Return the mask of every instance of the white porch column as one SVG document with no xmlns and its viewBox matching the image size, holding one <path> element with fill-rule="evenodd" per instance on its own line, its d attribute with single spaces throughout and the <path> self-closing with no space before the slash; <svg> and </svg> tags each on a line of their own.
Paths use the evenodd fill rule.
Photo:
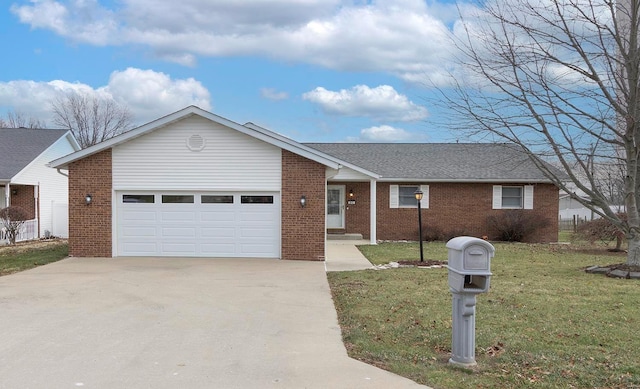
<svg viewBox="0 0 640 389">
<path fill-rule="evenodd" d="M 377 182 L 375 179 L 371 179 L 370 182 L 370 243 L 373 245 L 377 244 L 377 227 L 376 229 L 377 221 L 377 205 L 376 201 L 377 195 Z"/>
</svg>

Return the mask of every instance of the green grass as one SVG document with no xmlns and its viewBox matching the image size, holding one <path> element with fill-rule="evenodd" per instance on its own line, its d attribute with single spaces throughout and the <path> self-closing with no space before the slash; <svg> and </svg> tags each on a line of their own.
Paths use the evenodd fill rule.
<svg viewBox="0 0 640 389">
<path fill-rule="evenodd" d="M 53 242 L 50 244 L 41 246 L 35 245 L 20 245 L 12 247 L 0 247 L 0 275 L 5 275 L 26 270 L 60 260 L 68 256 L 68 246 L 64 240 L 60 242 Z"/>
<path fill-rule="evenodd" d="M 525 387 L 548 388 L 619 388 L 640 387 L 640 337 L 636 334 L 640 324 L 640 314 L 637 308 L 640 297 L 640 281 L 613 279 L 585 273 L 583 269 L 588 266 L 624 262 L 624 255 L 609 256 L 604 250 L 581 252 L 568 245 L 496 244 L 496 255 L 492 262 L 491 289 L 489 293 L 479 295 L 476 314 L 476 359 L 479 366 L 474 370 L 455 368 L 448 364 L 451 345 L 451 296 L 449 292 L 446 269 L 425 269 L 409 268 L 327 273 L 337 309 L 345 343 L 351 356 L 436 388 L 514 388 Z M 374 263 L 387 263 L 393 260 L 418 258 L 418 245 L 414 243 L 387 243 L 374 246 L 361 246 L 361 251 Z M 425 247 L 425 259 L 446 259 L 447 251 L 443 243 L 427 243 Z"/>
</svg>

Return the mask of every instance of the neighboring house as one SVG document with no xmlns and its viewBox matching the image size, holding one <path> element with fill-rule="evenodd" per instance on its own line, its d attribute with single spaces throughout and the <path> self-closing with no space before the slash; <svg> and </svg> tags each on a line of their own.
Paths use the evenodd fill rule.
<svg viewBox="0 0 640 389">
<path fill-rule="evenodd" d="M 417 205 L 413 192 L 419 187 L 426 193 L 422 201 L 424 225 L 481 236 L 492 236 L 486 222 L 487 216 L 500 214 L 506 209 L 526 209 L 537 217 L 551 219 L 550 226 L 531 238 L 536 241 L 557 241 L 558 189 L 528 162 L 526 155 L 509 146 L 490 144 L 302 144 L 250 123 L 242 125 L 191 106 L 106 141 L 51 162 L 51 167 L 69 170 L 70 256 L 165 256 L 254 257 L 313 260 L 324 260 L 327 232 L 361 234 L 370 241 L 403 239 L 418 240 Z"/>
<path fill-rule="evenodd" d="M 48 167 L 46 163 L 81 149 L 70 131 L 66 130 L 17 128 L 19 129 L 0 129 L 0 209 L 9 206 L 20 206 L 26 210 L 31 220 L 24 225 L 31 232 L 27 238 L 31 239 L 45 236 L 47 234 L 63 237 L 68 235 L 67 207 L 68 199 L 68 186 L 67 177 Z"/>
<path fill-rule="evenodd" d="M 576 223 L 580 221 L 587 221 L 600 218 L 599 214 L 586 207 L 567 192 L 561 190 L 559 200 L 559 217 L 560 221 L 571 221 L 572 223 Z M 623 205 L 612 205 L 611 207 L 614 212 L 618 213 L 622 213 L 626 212 L 626 207 Z M 588 202 L 589 197 L 585 195 L 583 191 L 576 190 L 576 194 L 581 198 Z"/>
</svg>

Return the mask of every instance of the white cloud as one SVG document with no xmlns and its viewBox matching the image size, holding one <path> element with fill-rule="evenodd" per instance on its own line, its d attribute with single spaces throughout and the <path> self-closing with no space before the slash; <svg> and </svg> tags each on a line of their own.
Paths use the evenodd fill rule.
<svg viewBox="0 0 640 389">
<path fill-rule="evenodd" d="M 401 128 L 398 128 L 387 125 L 382 125 L 380 126 L 375 126 L 363 129 L 360 131 L 359 136 L 349 136 L 343 141 L 352 143 L 354 142 L 377 143 L 386 143 L 403 142 L 407 143 L 418 142 L 424 142 L 428 140 L 428 136 L 424 133 L 416 132 L 411 132 Z"/>
<path fill-rule="evenodd" d="M 198 56 L 214 57 L 255 55 L 287 61 L 309 63 L 337 70 L 368 71 L 384 71 L 411 81 L 424 81 L 427 77 L 439 80 L 451 56 L 450 26 L 455 4 L 429 4 L 422 0 L 389 0 L 368 2 L 336 0 L 276 0 L 267 2 L 260 0 L 184 0 L 177 2 L 170 0 L 121 0 L 116 8 L 108 8 L 94 0 L 32 0 L 29 4 L 13 5 L 10 10 L 24 23 L 34 28 L 48 29 L 75 42 L 97 45 L 142 45 L 159 57 L 193 67 Z"/>
<path fill-rule="evenodd" d="M 322 87 L 318 87 L 311 91 L 303 94 L 303 99 L 318 104 L 325 113 L 344 116 L 358 116 L 369 117 L 379 120 L 404 121 L 416 121 L 426 118 L 428 114 L 426 108 L 415 104 L 405 96 L 398 93 L 392 86 L 384 85 L 373 88 L 363 85 L 357 85 L 348 90 L 330 91 Z"/>
<path fill-rule="evenodd" d="M 42 82 L 23 80 L 0 82 L 0 106 L 22 113 L 28 117 L 35 117 L 51 125 L 51 119 L 50 104 L 61 92 L 74 91 L 98 95 L 105 98 L 110 98 L 128 107 L 133 112 L 135 123 L 142 124 L 175 111 L 189 105 L 196 105 L 206 110 L 211 110 L 210 93 L 200 82 L 192 78 L 184 79 L 173 79 L 164 73 L 133 68 L 129 68 L 123 71 L 116 71 L 111 74 L 107 85 L 96 88 L 79 82 L 73 83 L 60 80 L 54 80 L 47 82 Z"/>
<path fill-rule="evenodd" d="M 393 127 L 386 125 L 376 126 L 360 130 L 360 140 L 368 142 L 392 142 L 415 141 L 417 136 L 403 129 Z"/>
<path fill-rule="evenodd" d="M 261 96 L 266 99 L 270 100 L 275 101 L 285 100 L 289 98 L 289 96 L 287 92 L 282 91 L 278 91 L 273 88 L 262 88 L 260 91 Z"/>
</svg>

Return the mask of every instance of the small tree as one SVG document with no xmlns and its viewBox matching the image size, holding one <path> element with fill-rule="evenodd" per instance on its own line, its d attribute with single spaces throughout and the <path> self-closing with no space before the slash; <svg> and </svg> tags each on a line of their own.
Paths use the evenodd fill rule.
<svg viewBox="0 0 640 389">
<path fill-rule="evenodd" d="M 17 236 L 21 228 L 24 223 L 28 218 L 26 210 L 21 207 L 17 206 L 10 206 L 0 210 L 0 222 L 2 226 L 2 229 L 6 231 L 6 234 L 10 244 L 15 244 Z"/>
<path fill-rule="evenodd" d="M 578 227 L 577 232 L 578 236 L 592 243 L 599 241 L 607 244 L 615 239 L 616 241 L 616 245 L 615 249 L 609 250 L 617 252 L 622 251 L 622 245 L 624 238 L 624 233 L 608 220 L 603 218 L 599 218 L 582 224 Z M 619 214 L 620 219 L 625 220 L 627 216 L 624 214 Z"/>
</svg>

